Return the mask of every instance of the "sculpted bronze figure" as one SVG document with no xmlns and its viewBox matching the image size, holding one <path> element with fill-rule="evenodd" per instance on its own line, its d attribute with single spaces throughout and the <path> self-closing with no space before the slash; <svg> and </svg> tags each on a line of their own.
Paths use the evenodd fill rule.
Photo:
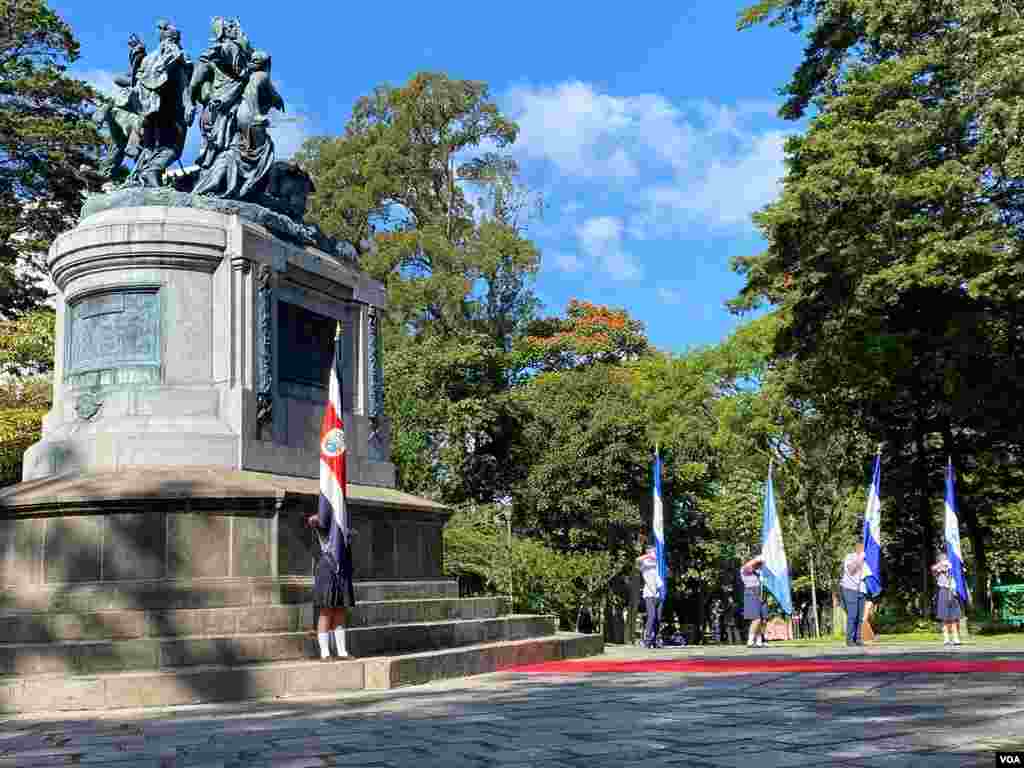
<svg viewBox="0 0 1024 768">
<path fill-rule="evenodd" d="M 306 201 L 313 188 L 309 175 L 292 163 L 277 160 L 271 133 L 271 110 L 285 111 L 285 103 L 271 79 L 271 55 L 253 47 L 237 19 L 215 17 L 212 21 L 210 43 L 193 64 L 181 46 L 180 32 L 166 20 L 158 23 L 159 44 L 151 53 L 137 35 L 129 37 L 129 72 L 115 77 L 115 94 L 99 106 L 93 118 L 107 135 L 108 153 L 99 168 L 103 179 L 113 182 L 126 159 L 134 163 L 121 188 L 172 187 L 176 193 L 260 205 L 295 221 L 295 236 L 305 241 L 318 236 L 302 224 Z M 202 143 L 193 167 L 166 173 L 172 164 L 180 161 L 188 130 L 197 117 Z"/>
<path fill-rule="evenodd" d="M 163 172 L 180 157 L 194 112 L 188 87 L 191 81 L 193 65 L 181 47 L 180 32 L 167 21 L 158 23 L 159 42 L 157 48 L 148 54 L 142 41 L 133 34 L 129 39 L 129 72 L 114 79 L 116 88 L 113 98 L 101 105 L 93 119 L 108 132 L 108 155 L 101 169 L 108 177 L 114 173 L 126 157 L 134 160 L 134 167 L 128 177 L 128 184 L 158 188 L 163 182 Z"/>
</svg>

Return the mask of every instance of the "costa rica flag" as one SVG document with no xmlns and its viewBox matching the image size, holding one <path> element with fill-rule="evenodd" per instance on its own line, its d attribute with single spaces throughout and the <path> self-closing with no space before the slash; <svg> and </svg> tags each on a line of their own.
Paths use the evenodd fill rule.
<svg viewBox="0 0 1024 768">
<path fill-rule="evenodd" d="M 321 527 L 330 526 L 327 548 L 337 558 L 339 567 L 346 568 L 348 547 L 350 537 L 349 518 L 346 501 L 347 482 L 346 473 L 346 448 L 341 397 L 342 343 L 341 327 L 340 322 L 337 327 L 334 346 L 334 358 L 330 372 L 328 398 L 322 422 L 320 437 L 320 482 L 319 519 Z"/>
</svg>

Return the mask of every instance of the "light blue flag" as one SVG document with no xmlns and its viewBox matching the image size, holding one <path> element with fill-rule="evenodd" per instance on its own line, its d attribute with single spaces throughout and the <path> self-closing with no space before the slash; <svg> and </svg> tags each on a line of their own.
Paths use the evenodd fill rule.
<svg viewBox="0 0 1024 768">
<path fill-rule="evenodd" d="M 873 597 L 878 595 L 882 590 L 881 571 L 880 518 L 880 455 L 876 455 L 872 482 L 869 489 L 863 529 L 864 557 L 864 581 L 867 595 Z"/>
<path fill-rule="evenodd" d="M 662 471 L 660 455 L 656 447 L 653 469 L 653 516 L 652 525 L 655 542 L 658 568 L 657 590 L 659 599 L 664 600 L 666 595 L 667 573 L 665 546 L 664 519 L 664 509 L 661 488 L 661 479 Z"/>
<path fill-rule="evenodd" d="M 792 604 L 790 580 L 786 555 L 784 550 L 780 520 L 776 510 L 772 479 L 772 468 L 770 463 L 765 491 L 762 536 L 762 549 L 761 556 L 765 559 L 761 571 L 762 584 L 774 597 L 785 614 L 792 614 Z"/>
<path fill-rule="evenodd" d="M 968 591 L 963 569 L 963 559 L 961 549 L 958 520 L 956 512 L 955 489 L 955 476 L 950 458 L 946 473 L 945 514 L 944 536 L 947 555 L 951 565 L 951 572 L 954 578 L 957 592 L 962 604 L 966 604 L 968 600 Z"/>
</svg>

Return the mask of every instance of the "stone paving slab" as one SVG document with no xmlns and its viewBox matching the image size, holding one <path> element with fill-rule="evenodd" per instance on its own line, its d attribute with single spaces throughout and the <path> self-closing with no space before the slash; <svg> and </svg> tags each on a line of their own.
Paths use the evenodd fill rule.
<svg viewBox="0 0 1024 768">
<path fill-rule="evenodd" d="M 73 765 L 101 768 L 270 767 L 323 768 L 327 766 L 478 767 L 610 768 L 691 766 L 697 768 L 833 766 L 837 768 L 937 768 L 993 765 L 995 748 L 1024 747 L 1024 690 L 1018 682 L 985 675 L 820 675 L 811 673 L 734 675 L 635 674 L 541 675 L 500 673 L 394 691 L 337 693 L 333 696 L 267 702 L 174 707 L 132 711 L 19 715 L 0 720 L 0 768 Z"/>
</svg>

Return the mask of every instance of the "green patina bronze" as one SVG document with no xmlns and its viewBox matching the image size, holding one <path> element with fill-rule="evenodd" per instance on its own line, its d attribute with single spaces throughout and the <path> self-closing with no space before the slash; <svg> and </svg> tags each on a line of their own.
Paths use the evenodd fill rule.
<svg viewBox="0 0 1024 768">
<path fill-rule="evenodd" d="M 207 48 L 193 61 L 181 45 L 181 33 L 165 20 L 158 24 L 159 44 L 151 53 L 135 34 L 129 36 L 129 71 L 114 78 L 115 91 L 96 111 L 94 120 L 107 137 L 107 154 L 94 181 L 104 184 L 104 191 L 133 190 L 167 195 L 165 204 L 220 210 L 226 201 L 265 210 L 239 210 L 285 239 L 321 247 L 325 239 L 316 228 L 302 224 L 308 196 L 315 190 L 309 175 L 294 163 L 277 160 L 270 130 L 272 110 L 285 111 L 285 103 L 271 80 L 271 55 L 253 47 L 237 19 L 214 17 L 211 27 L 212 35 Z M 180 163 L 188 132 L 194 126 L 201 132 L 201 148 L 192 166 L 186 168 Z M 90 199 L 82 215 L 116 203 Z M 135 163 L 122 184 L 115 181 L 124 175 L 123 162 Z"/>
</svg>

